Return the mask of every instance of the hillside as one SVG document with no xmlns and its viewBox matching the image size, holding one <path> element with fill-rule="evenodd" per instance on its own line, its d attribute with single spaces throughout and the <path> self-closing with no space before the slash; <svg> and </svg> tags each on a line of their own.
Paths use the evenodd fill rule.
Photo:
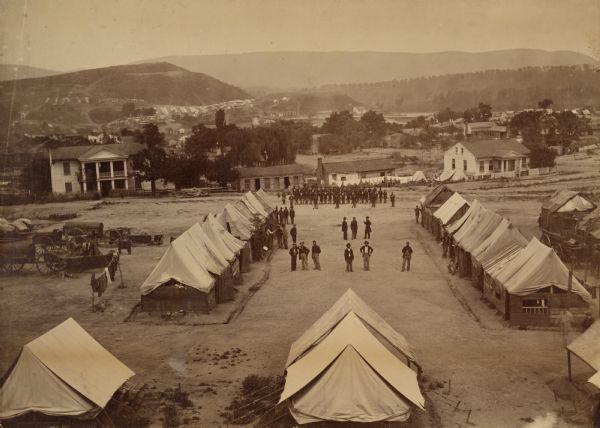
<svg viewBox="0 0 600 428">
<path fill-rule="evenodd" d="M 158 59 L 153 61 L 166 61 L 193 71 L 202 72 L 244 88 L 294 89 L 316 87 L 327 84 L 348 83 L 365 83 L 448 74 L 465 73 L 493 69 L 515 69 L 530 66 L 544 66 L 590 64 L 598 63 L 594 59 L 586 55 L 571 51 L 550 51 L 527 49 L 516 49 L 475 53 L 453 51 L 449 52 L 426 53 L 378 52 L 267 52 L 219 55 L 175 56 Z"/>
<path fill-rule="evenodd" d="M 44 104 L 57 98 L 70 97 L 88 98 L 87 102 L 113 98 L 120 99 L 137 99 L 153 104 L 202 105 L 249 97 L 243 90 L 227 84 L 205 74 L 192 72 L 165 62 L 145 64 L 117 66 L 80 71 L 33 79 L 25 79 L 17 81 L 17 102 L 33 106 Z M 0 100 L 5 99 L 12 89 L 12 82 L 0 82 Z"/>
<path fill-rule="evenodd" d="M 15 79 L 15 75 L 20 79 L 35 78 L 49 76 L 59 74 L 59 72 L 40 68 L 32 67 L 24 65 L 6 64 L 0 64 L 0 81 L 11 80 Z"/>
<path fill-rule="evenodd" d="M 491 70 L 480 72 L 448 75 L 373 83 L 323 86 L 320 90 L 327 92 L 333 91 L 344 94 L 368 106 L 397 111 L 438 111 L 446 107 L 461 111 L 482 102 L 491 104 L 495 110 L 514 110 L 536 106 L 538 101 L 544 98 L 552 98 L 555 108 L 568 108 L 586 106 L 600 106 L 600 73 L 597 68 L 586 66 L 561 66 L 557 67 L 530 67 L 517 70 Z"/>
</svg>

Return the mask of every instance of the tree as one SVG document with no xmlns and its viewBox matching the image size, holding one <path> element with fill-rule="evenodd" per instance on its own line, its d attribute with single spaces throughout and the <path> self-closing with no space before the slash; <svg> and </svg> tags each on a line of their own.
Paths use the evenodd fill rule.
<svg viewBox="0 0 600 428">
<path fill-rule="evenodd" d="M 486 104 L 482 102 L 479 102 L 478 106 L 473 108 L 467 109 L 463 114 L 463 118 L 468 122 L 487 121 L 492 115 L 492 108 L 490 104 Z"/>
<path fill-rule="evenodd" d="M 219 132 L 224 129 L 226 124 L 225 117 L 225 111 L 222 109 L 218 109 L 215 113 L 215 125 L 217 129 L 218 133 Z"/>
<path fill-rule="evenodd" d="M 200 156 L 215 148 L 217 144 L 217 132 L 213 129 L 208 128 L 201 124 L 192 127 L 192 132 L 185 144 L 184 150 L 189 156 L 194 157 Z"/>
<path fill-rule="evenodd" d="M 440 122 L 448 122 L 448 121 L 457 119 L 461 117 L 460 113 L 454 111 L 448 107 L 446 107 L 446 108 L 440 111 L 435 115 L 439 123 Z"/>
<path fill-rule="evenodd" d="M 529 160 L 530 158 L 530 168 L 551 167 L 555 165 L 555 161 L 556 153 L 552 150 L 546 147 L 540 146 L 535 146 L 530 149 Z"/>
<path fill-rule="evenodd" d="M 199 186 L 201 175 L 208 175 L 211 165 L 207 157 L 203 154 L 199 156 L 191 157 L 184 153 L 175 153 L 166 156 L 164 177 L 167 181 L 171 182 L 178 188 L 195 187 Z"/>
<path fill-rule="evenodd" d="M 538 106 L 542 109 L 546 109 L 550 107 L 549 106 L 553 104 L 553 102 L 552 100 L 548 98 L 544 98 L 543 100 L 538 102 Z"/>
<path fill-rule="evenodd" d="M 165 177 L 167 158 L 164 148 L 164 136 L 155 124 L 152 123 L 144 125 L 143 130 L 136 133 L 136 140 L 146 147 L 131 157 L 133 167 L 136 172 L 137 177 L 144 181 L 149 181 L 151 184 L 151 191 L 154 196 L 156 192 L 156 180 L 160 179 Z"/>
<path fill-rule="evenodd" d="M 239 172 L 234 168 L 230 157 L 222 157 L 215 159 L 212 163 L 211 168 L 207 176 L 211 180 L 219 182 L 221 185 L 225 185 L 228 183 L 236 181 L 239 177 Z"/>
<path fill-rule="evenodd" d="M 565 147 L 567 147 L 574 141 L 578 139 L 583 133 L 586 127 L 585 123 L 581 120 L 571 111 L 564 111 L 560 112 L 555 112 L 554 115 L 556 118 L 559 143 Z"/>
<path fill-rule="evenodd" d="M 24 187 L 33 194 L 40 195 L 46 194 L 52 192 L 51 183 L 51 176 L 49 162 L 48 158 L 38 153 L 34 155 L 22 169 L 21 181 Z"/>
<path fill-rule="evenodd" d="M 343 135 L 348 128 L 348 125 L 355 121 L 352 115 L 349 111 L 345 110 L 340 112 L 334 112 L 326 119 L 324 125 L 323 123 L 322 129 L 324 132 L 339 135 Z"/>
<path fill-rule="evenodd" d="M 375 135 L 380 137 L 386 134 L 386 124 L 384 116 L 380 113 L 376 113 L 375 111 L 370 110 L 361 117 L 360 121 L 365 127 L 367 131 Z"/>
</svg>

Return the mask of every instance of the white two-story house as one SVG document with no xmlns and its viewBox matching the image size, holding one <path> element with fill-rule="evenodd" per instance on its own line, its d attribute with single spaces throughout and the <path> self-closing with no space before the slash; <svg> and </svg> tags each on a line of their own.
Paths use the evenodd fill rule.
<svg viewBox="0 0 600 428">
<path fill-rule="evenodd" d="M 455 144 L 445 151 L 444 156 L 444 173 L 460 170 L 468 177 L 480 177 L 496 175 L 503 175 L 507 176 L 516 175 L 520 175 L 529 169 L 529 150 L 522 144 L 515 140 L 509 139 L 499 140 L 485 140 L 460 142 Z"/>
<path fill-rule="evenodd" d="M 52 189 L 52 193 L 71 193 L 96 191 L 106 195 L 115 190 L 122 190 L 135 189 L 136 185 L 133 169 L 131 165 L 130 156 L 140 151 L 144 146 L 137 143 L 125 143 L 121 144 L 114 144 L 61 147 L 49 150 L 49 155 Z"/>
</svg>

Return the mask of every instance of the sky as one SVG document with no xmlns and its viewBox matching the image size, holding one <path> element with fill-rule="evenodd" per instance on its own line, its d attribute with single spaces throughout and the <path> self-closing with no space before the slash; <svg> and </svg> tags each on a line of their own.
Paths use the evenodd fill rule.
<svg viewBox="0 0 600 428">
<path fill-rule="evenodd" d="M 0 0 L 0 63 L 27 65 L 61 71 L 108 66 L 173 55 L 192 55 L 271 51 L 361 51 L 434 52 L 452 50 L 475 52 L 504 49 L 527 48 L 550 50 L 573 50 L 600 58 L 600 0 L 283 0 L 4 0 Z"/>
</svg>

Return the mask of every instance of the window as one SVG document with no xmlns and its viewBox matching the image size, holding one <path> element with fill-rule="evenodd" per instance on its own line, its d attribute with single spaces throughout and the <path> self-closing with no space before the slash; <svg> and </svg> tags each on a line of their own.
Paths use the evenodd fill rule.
<svg viewBox="0 0 600 428">
<path fill-rule="evenodd" d="M 485 163 L 484 161 L 480 161 L 479 164 L 479 171 L 483 173 L 485 170 Z"/>
<path fill-rule="evenodd" d="M 337 175 L 336 173 L 332 173 L 331 175 L 331 179 L 334 181 L 338 180 L 337 179 Z"/>
<path fill-rule="evenodd" d="M 270 180 L 270 178 L 266 177 L 268 178 L 264 178 L 264 186 L 265 190 L 270 190 L 271 185 Z"/>
<path fill-rule="evenodd" d="M 463 160 L 463 170 L 466 171 L 467 169 L 467 160 Z"/>
<path fill-rule="evenodd" d="M 125 180 L 121 179 L 122 180 L 116 180 L 114 181 L 115 185 L 115 189 L 120 190 L 126 189 L 125 188 Z"/>
<path fill-rule="evenodd" d="M 245 190 L 250 190 L 250 179 L 245 179 L 244 182 L 244 186 Z"/>
<path fill-rule="evenodd" d="M 515 160 L 509 160 L 508 163 L 508 171 L 514 171 L 515 169 Z"/>
<path fill-rule="evenodd" d="M 67 176 L 71 175 L 71 167 L 70 162 L 63 162 L 63 171 L 65 176 Z"/>
<path fill-rule="evenodd" d="M 72 183 L 68 182 L 66 183 L 65 184 L 65 192 L 68 193 L 72 193 L 73 189 L 72 188 Z"/>
<path fill-rule="evenodd" d="M 455 167 L 455 160 L 453 157 L 452 162 L 452 168 L 454 171 Z"/>
<path fill-rule="evenodd" d="M 464 153 L 464 148 L 461 148 L 461 155 L 465 154 Z"/>
<path fill-rule="evenodd" d="M 522 302 L 522 312 L 530 314 L 544 314 L 548 313 L 548 304 L 547 299 L 524 299 Z"/>
<path fill-rule="evenodd" d="M 280 178 L 278 177 L 276 177 L 272 180 L 274 180 L 274 187 L 277 191 L 280 187 Z"/>
<path fill-rule="evenodd" d="M 383 177 L 385 177 L 386 173 L 384 172 L 380 172 L 380 176 Z"/>
<path fill-rule="evenodd" d="M 366 173 L 361 173 L 360 176 L 360 178 L 366 178 Z"/>
<path fill-rule="evenodd" d="M 493 166 L 493 160 L 489 160 L 488 163 L 488 171 L 493 171 L 494 167 Z"/>
<path fill-rule="evenodd" d="M 457 156 L 458 152 L 458 147 L 455 147 L 455 153 Z"/>
<path fill-rule="evenodd" d="M 346 181 L 346 177 L 344 176 L 343 176 L 339 179 L 343 182 Z"/>
</svg>

